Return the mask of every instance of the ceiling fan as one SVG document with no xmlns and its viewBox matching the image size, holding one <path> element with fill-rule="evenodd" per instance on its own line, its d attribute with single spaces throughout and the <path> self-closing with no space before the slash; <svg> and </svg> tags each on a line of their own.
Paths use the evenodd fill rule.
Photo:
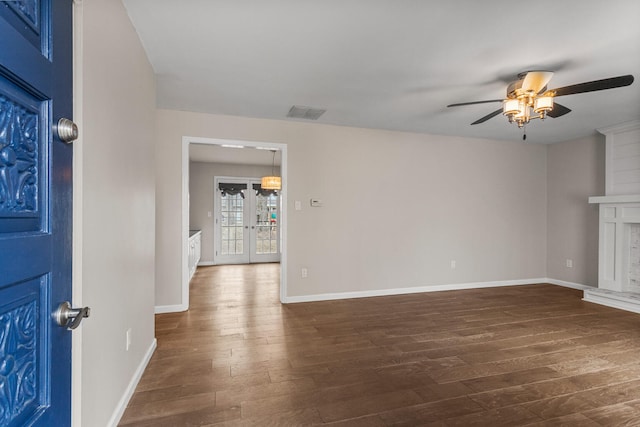
<svg viewBox="0 0 640 427">
<path fill-rule="evenodd" d="M 498 99 L 450 104 L 446 107 L 453 107 L 477 104 L 500 102 L 503 104 L 501 108 L 475 121 L 471 125 L 480 124 L 496 116 L 502 112 L 508 119 L 510 123 L 515 123 L 521 128 L 532 119 L 543 119 L 548 116 L 554 118 L 560 117 L 570 112 L 570 109 L 554 101 L 555 97 L 617 88 L 631 85 L 634 80 L 633 75 L 626 75 L 576 84 L 554 89 L 547 89 L 547 85 L 552 77 L 554 72 L 533 70 L 518 74 L 518 79 L 507 86 L 507 94 L 505 99 Z"/>
</svg>

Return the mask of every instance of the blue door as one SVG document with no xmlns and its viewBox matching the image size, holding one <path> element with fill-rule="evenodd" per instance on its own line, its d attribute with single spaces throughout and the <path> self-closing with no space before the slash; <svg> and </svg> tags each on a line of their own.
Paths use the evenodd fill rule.
<svg viewBox="0 0 640 427">
<path fill-rule="evenodd" d="M 61 117 L 72 118 L 72 7 L 71 0 L 0 0 L 0 426 L 69 426 L 71 410 L 71 332 L 55 323 L 51 315 L 60 303 L 71 299 L 72 185 L 72 147 L 59 140 L 52 127 Z"/>
</svg>

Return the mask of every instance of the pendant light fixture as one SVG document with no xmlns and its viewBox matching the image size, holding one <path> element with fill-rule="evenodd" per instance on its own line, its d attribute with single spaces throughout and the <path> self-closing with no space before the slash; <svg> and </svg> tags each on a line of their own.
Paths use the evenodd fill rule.
<svg viewBox="0 0 640 427">
<path fill-rule="evenodd" d="M 281 177 L 279 176 L 275 176 L 275 156 L 276 150 L 272 150 L 273 155 L 272 166 L 272 173 L 270 176 L 266 176 L 262 177 L 261 182 L 261 186 L 263 189 L 274 190 L 279 190 L 282 188 Z"/>
</svg>

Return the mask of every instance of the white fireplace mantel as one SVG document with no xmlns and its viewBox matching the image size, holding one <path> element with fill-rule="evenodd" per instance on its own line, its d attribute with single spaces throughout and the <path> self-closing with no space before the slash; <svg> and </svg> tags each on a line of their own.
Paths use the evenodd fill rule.
<svg viewBox="0 0 640 427">
<path fill-rule="evenodd" d="M 595 196 L 589 197 L 589 204 L 609 204 L 632 203 L 640 203 L 640 194 L 638 195 L 627 195 L 605 196 Z"/>
</svg>

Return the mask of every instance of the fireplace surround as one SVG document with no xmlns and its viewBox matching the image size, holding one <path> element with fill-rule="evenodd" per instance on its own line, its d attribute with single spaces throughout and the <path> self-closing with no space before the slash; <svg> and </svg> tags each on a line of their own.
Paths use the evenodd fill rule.
<svg viewBox="0 0 640 427">
<path fill-rule="evenodd" d="M 589 203 L 599 203 L 599 242 L 598 287 L 584 291 L 584 300 L 640 313 L 640 121 L 598 130 L 606 136 L 605 196 L 589 197 Z"/>
</svg>

